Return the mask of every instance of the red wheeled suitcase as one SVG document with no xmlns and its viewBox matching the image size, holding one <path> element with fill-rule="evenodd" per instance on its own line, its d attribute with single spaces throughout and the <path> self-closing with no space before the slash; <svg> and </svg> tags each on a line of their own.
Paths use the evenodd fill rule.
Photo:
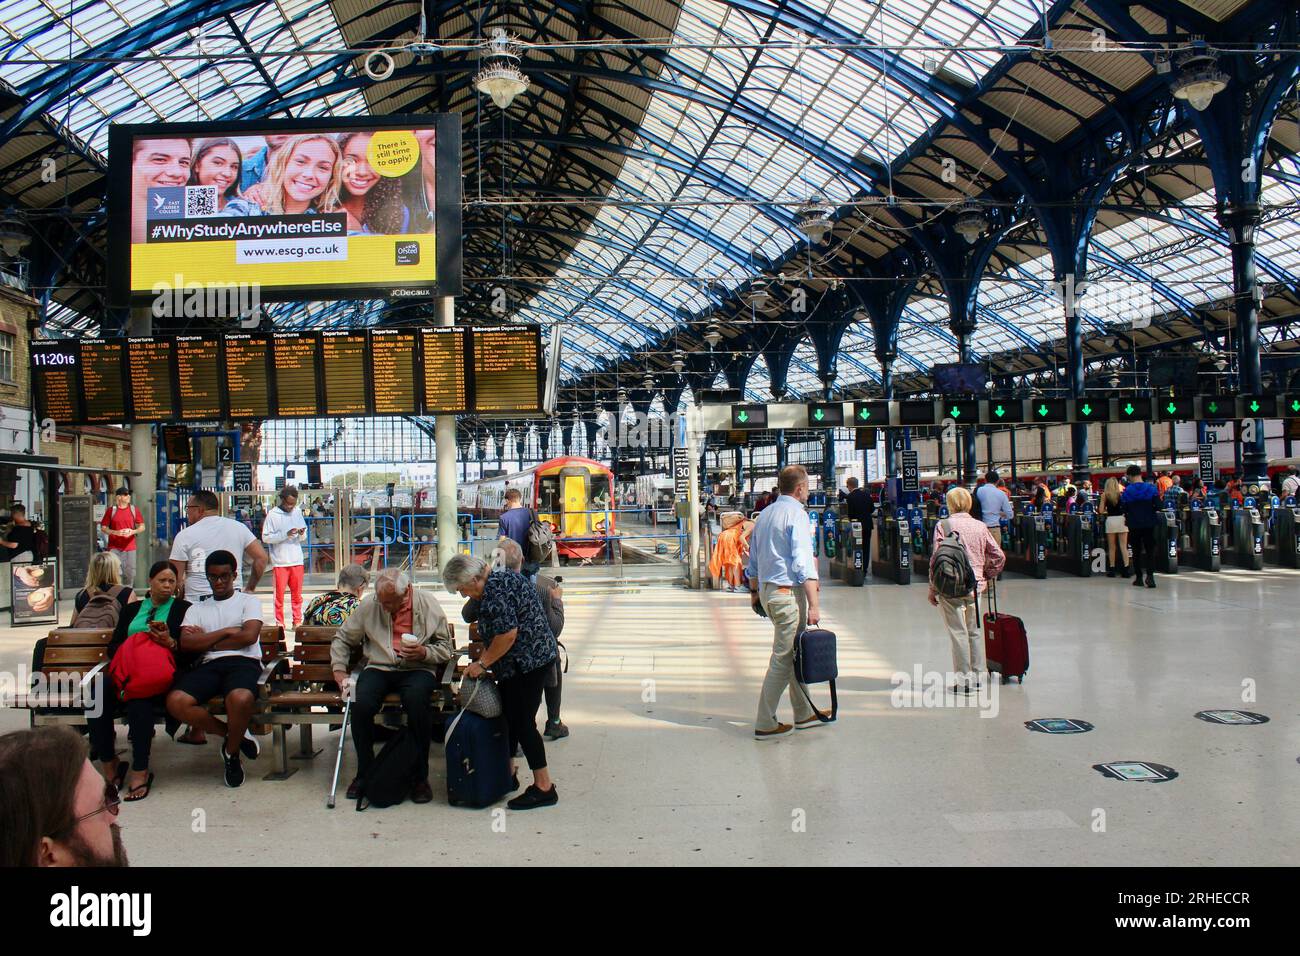
<svg viewBox="0 0 1300 956">
<path fill-rule="evenodd" d="M 1023 620 L 1017 617 L 998 613 L 995 583 L 989 580 L 988 585 L 989 605 L 983 619 L 987 665 L 991 673 L 1000 673 L 1004 683 L 1014 676 L 1022 683 L 1029 666 L 1029 654 L 1026 629 Z"/>
</svg>

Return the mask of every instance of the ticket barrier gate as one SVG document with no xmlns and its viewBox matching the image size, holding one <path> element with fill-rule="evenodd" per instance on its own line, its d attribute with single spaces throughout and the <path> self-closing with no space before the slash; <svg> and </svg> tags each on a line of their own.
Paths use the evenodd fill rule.
<svg viewBox="0 0 1300 956">
<path fill-rule="evenodd" d="M 1056 517 L 1056 532 L 1047 551 L 1047 567 L 1083 577 L 1092 577 L 1095 517 L 1089 505 L 1073 513 L 1063 513 Z M 1044 524 L 1048 523 L 1051 512 L 1050 506 L 1044 506 Z"/>
<path fill-rule="evenodd" d="M 840 559 L 831 563 L 832 575 L 838 577 L 850 586 L 861 587 L 865 582 L 867 556 L 864 547 L 864 531 L 862 522 L 843 518 L 838 521 L 839 529 Z"/>
<path fill-rule="evenodd" d="M 1029 576 L 1036 579 L 1045 579 L 1047 575 L 1047 544 L 1049 537 L 1046 527 L 1046 519 L 1031 505 L 1025 505 L 1008 523 L 1004 518 L 1004 550 L 1006 557 L 1005 570 Z"/>
<path fill-rule="evenodd" d="M 822 515 L 822 529 L 821 533 L 822 549 L 831 563 L 833 574 L 840 550 L 838 536 L 838 521 L 836 512 L 828 507 Z"/>
<path fill-rule="evenodd" d="M 1284 502 L 1272 508 L 1271 536 L 1272 542 L 1271 547 L 1266 547 L 1266 557 L 1269 563 L 1283 567 L 1300 568 L 1300 508 L 1293 497 L 1287 497 Z"/>
<path fill-rule="evenodd" d="M 1215 508 L 1202 508 L 1200 501 L 1191 502 L 1191 506 L 1187 513 L 1187 534 L 1190 546 L 1180 552 L 1180 563 L 1202 570 L 1217 572 L 1221 568 L 1222 529 L 1220 512 Z"/>
<path fill-rule="evenodd" d="M 814 558 L 819 557 L 821 553 L 822 535 L 821 536 L 822 516 L 821 510 L 810 507 L 807 513 L 809 519 L 813 553 Z"/>
<path fill-rule="evenodd" d="M 1158 512 L 1154 532 L 1154 559 L 1156 572 L 1164 574 L 1177 574 L 1182 543 L 1182 531 L 1176 510 L 1171 502 L 1166 502 L 1166 508 Z"/>
<path fill-rule="evenodd" d="M 1253 497 L 1247 497 L 1244 504 L 1233 508 L 1231 514 L 1232 533 L 1228 559 L 1235 566 L 1251 570 L 1263 570 L 1265 526 L 1263 519 Z"/>
<path fill-rule="evenodd" d="M 914 573 L 922 576 L 928 580 L 935 530 L 940 522 L 948 517 L 949 513 L 946 507 L 931 502 L 923 515 L 918 507 L 913 511 L 914 517 L 909 519 L 914 528 L 912 555 Z"/>
<path fill-rule="evenodd" d="M 876 535 L 872 535 L 874 556 L 871 567 L 873 576 L 886 578 L 900 584 L 910 584 L 912 574 L 911 543 L 911 532 L 906 510 L 900 507 L 894 515 L 888 515 L 883 507 L 878 512 Z"/>
</svg>

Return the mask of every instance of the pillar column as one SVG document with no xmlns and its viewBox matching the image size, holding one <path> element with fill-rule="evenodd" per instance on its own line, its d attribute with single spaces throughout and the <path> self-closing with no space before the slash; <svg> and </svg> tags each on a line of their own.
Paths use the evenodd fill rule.
<svg viewBox="0 0 1300 956">
<path fill-rule="evenodd" d="M 435 417 L 435 479 L 438 566 L 441 571 L 449 559 L 458 552 L 459 532 L 457 523 L 456 470 L 456 420 L 454 414 L 443 414 Z M 454 298 L 442 296 L 437 303 L 437 325 L 447 327 L 454 325 Z"/>
<path fill-rule="evenodd" d="M 130 469 L 140 475 L 131 479 L 133 501 L 143 514 L 146 526 L 144 540 L 138 540 L 135 554 L 136 568 L 135 581 L 148 583 L 148 570 L 152 565 L 158 536 L 156 495 L 157 491 L 158 456 L 153 443 L 152 425 L 135 423 L 130 429 Z M 152 314 L 148 307 L 131 309 L 128 333 L 132 336 L 148 336 L 152 334 Z M 112 502 L 111 492 L 115 489 L 110 488 L 109 502 Z"/>
<path fill-rule="evenodd" d="M 1238 348 L 1238 370 L 1241 393 L 1250 395 L 1262 393 L 1256 269 L 1255 236 L 1260 216 L 1259 206 L 1251 204 L 1232 207 L 1224 211 L 1219 218 L 1229 233 L 1233 275 L 1235 326 Z M 1241 468 L 1238 472 L 1248 483 L 1260 481 L 1268 474 L 1263 421 L 1257 420 L 1255 426 L 1255 441 L 1241 448 Z"/>
</svg>

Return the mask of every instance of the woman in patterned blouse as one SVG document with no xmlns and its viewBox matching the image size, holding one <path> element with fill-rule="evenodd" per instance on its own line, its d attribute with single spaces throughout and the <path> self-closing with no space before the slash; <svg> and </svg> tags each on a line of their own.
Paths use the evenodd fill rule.
<svg viewBox="0 0 1300 956">
<path fill-rule="evenodd" d="M 360 602 L 369 582 L 369 574 L 363 566 L 354 563 L 346 566 L 339 572 L 337 590 L 330 590 L 314 598 L 305 610 L 303 616 L 303 624 L 310 626 L 326 626 L 341 627 Z"/>
<path fill-rule="evenodd" d="M 557 657 L 556 639 L 550 630 L 535 587 L 518 572 L 502 569 L 493 571 L 487 563 L 475 556 L 459 554 L 450 559 L 442 573 L 447 590 L 478 602 L 478 631 L 485 646 L 479 656 L 465 671 L 465 676 L 480 677 L 489 667 L 497 678 L 508 728 L 510 752 L 520 744 L 535 780 L 524 793 L 508 802 L 508 808 L 518 810 L 557 804 L 559 796 L 547 770 L 544 743 L 535 723 L 548 675 Z"/>
</svg>

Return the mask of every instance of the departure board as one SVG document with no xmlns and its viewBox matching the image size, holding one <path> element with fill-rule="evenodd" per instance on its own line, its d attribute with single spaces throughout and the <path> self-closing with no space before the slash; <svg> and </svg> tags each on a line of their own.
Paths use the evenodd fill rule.
<svg viewBox="0 0 1300 956">
<path fill-rule="evenodd" d="M 235 420 L 270 417 L 268 378 L 268 368 L 269 342 L 265 336 L 249 334 L 231 334 L 224 338 L 226 383 L 229 399 L 229 417 Z"/>
<path fill-rule="evenodd" d="M 314 417 L 318 414 L 317 393 L 317 361 L 318 341 L 314 333 L 275 333 L 272 339 L 278 413 L 279 417 Z"/>
<path fill-rule="evenodd" d="M 324 388 L 324 414 L 328 416 L 364 416 L 368 412 L 366 381 L 367 351 L 367 337 L 365 332 L 358 333 L 326 331 L 321 335 L 322 365 L 322 376 Z"/>
<path fill-rule="evenodd" d="M 84 407 L 84 421 L 88 423 L 122 423 L 128 420 L 126 401 L 127 390 L 124 386 L 123 361 L 125 350 L 125 340 L 81 340 L 81 382 Z"/>
<path fill-rule="evenodd" d="M 539 371 L 540 329 L 530 326 L 473 329 L 474 410 L 481 412 L 527 412 L 539 410 L 541 404 Z"/>
<path fill-rule="evenodd" d="M 423 360 L 424 414 L 434 414 L 464 411 L 468 409 L 466 363 L 466 329 L 454 327 L 420 329 Z"/>
<path fill-rule="evenodd" d="M 174 343 L 172 339 L 145 337 L 133 338 L 127 340 L 127 362 L 133 413 L 133 420 L 145 422 L 165 422 L 175 418 L 171 377 Z"/>
<path fill-rule="evenodd" d="M 78 399 L 81 391 L 79 370 L 80 350 L 76 342 L 70 341 L 49 342 L 33 341 L 30 346 L 33 376 L 33 390 L 38 418 L 43 421 L 48 418 L 60 423 L 78 421 L 81 417 Z"/>
<path fill-rule="evenodd" d="M 220 377 L 221 343 L 219 338 L 208 336 L 181 336 L 176 339 L 175 358 L 177 371 L 179 416 L 182 421 L 215 421 L 223 418 L 222 393 Z"/>
<path fill-rule="evenodd" d="M 373 413 L 380 415 L 418 414 L 415 398 L 415 358 L 418 334 L 412 330 L 371 330 L 371 377 L 373 392 Z"/>
</svg>

